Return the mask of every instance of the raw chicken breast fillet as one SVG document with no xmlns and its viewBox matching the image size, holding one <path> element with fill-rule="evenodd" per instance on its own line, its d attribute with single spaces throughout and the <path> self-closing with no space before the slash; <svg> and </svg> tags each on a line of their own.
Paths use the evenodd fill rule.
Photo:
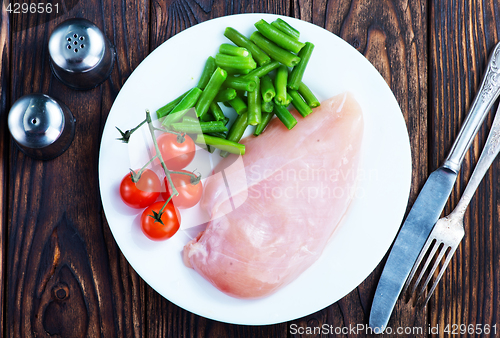
<svg viewBox="0 0 500 338">
<path fill-rule="evenodd" d="M 318 259 L 347 210 L 355 192 L 357 171 L 363 132 L 363 119 L 361 109 L 351 94 L 345 93 L 326 100 L 305 119 L 295 113 L 298 124 L 289 132 L 277 118 L 273 119 L 265 131 L 258 137 L 250 136 L 242 141 L 246 146 L 246 154 L 241 157 L 231 155 L 220 162 L 213 175 L 207 179 L 201 207 L 212 217 L 206 229 L 184 247 L 183 254 L 185 264 L 195 270 L 222 292 L 237 298 L 256 298 L 268 295 L 294 280 Z"/>
</svg>

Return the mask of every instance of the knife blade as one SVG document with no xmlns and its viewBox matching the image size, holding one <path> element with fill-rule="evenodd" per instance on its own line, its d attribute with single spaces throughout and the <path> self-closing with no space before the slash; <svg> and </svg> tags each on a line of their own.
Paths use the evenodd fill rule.
<svg viewBox="0 0 500 338">
<path fill-rule="evenodd" d="M 412 268 L 434 225 L 439 218 L 453 187 L 465 155 L 487 114 L 500 93 L 500 81 L 496 81 L 500 74 L 500 43 L 497 43 L 492 52 L 479 90 L 447 158 L 442 166 L 433 172 L 429 177 L 421 191 L 401 228 L 386 262 L 375 293 L 370 314 L 369 325 L 375 333 L 381 333 L 385 330 L 393 309 Z"/>
<path fill-rule="evenodd" d="M 456 179 L 457 173 L 445 167 L 441 167 L 432 173 L 429 177 L 416 200 L 393 246 L 376 290 L 369 321 L 372 329 L 384 330 L 389 320 L 391 313 L 406 280 L 427 238 L 445 206 Z"/>
</svg>

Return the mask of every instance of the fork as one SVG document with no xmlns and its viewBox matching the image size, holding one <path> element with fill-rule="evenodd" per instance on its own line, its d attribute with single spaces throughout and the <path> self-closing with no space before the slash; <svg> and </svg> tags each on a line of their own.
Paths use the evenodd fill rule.
<svg viewBox="0 0 500 338">
<path fill-rule="evenodd" d="M 411 294 L 414 294 L 427 269 L 438 251 L 437 257 L 428 275 L 423 284 L 417 297 L 417 302 L 422 299 L 423 294 L 436 270 L 448 250 L 448 253 L 444 262 L 425 299 L 423 306 L 427 304 L 451 259 L 465 234 L 464 227 L 464 214 L 472 198 L 482 179 L 497 155 L 500 151 L 500 105 L 499 105 L 485 145 L 477 164 L 461 198 L 455 208 L 449 215 L 438 220 L 434 226 L 412 269 L 408 278 L 405 284 L 403 294 L 407 291 L 416 272 L 426 254 L 430 251 L 418 277 L 412 288 Z"/>
</svg>

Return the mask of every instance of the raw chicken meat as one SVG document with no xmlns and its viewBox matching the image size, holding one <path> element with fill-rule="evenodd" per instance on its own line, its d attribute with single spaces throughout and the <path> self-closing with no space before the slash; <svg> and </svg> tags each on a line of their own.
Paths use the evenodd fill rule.
<svg viewBox="0 0 500 338">
<path fill-rule="evenodd" d="M 326 100 L 307 117 L 303 118 L 294 113 L 299 123 L 289 132 L 277 118 L 273 119 L 265 131 L 258 137 L 251 136 L 242 141 L 246 144 L 246 154 L 240 157 L 233 154 L 220 162 L 213 176 L 208 177 L 201 207 L 212 217 L 206 229 L 184 247 L 183 255 L 185 264 L 194 269 L 222 292 L 237 298 L 256 298 L 268 295 L 294 280 L 317 260 L 346 212 L 355 192 L 357 171 L 363 132 L 363 119 L 361 109 L 351 94 L 345 93 Z"/>
</svg>

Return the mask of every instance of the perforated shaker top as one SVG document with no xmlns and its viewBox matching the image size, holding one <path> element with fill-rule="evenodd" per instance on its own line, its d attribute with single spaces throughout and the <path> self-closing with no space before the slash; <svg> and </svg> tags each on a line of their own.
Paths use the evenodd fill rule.
<svg viewBox="0 0 500 338">
<path fill-rule="evenodd" d="M 105 38 L 102 32 L 96 25 L 89 21 L 84 19 L 70 19 L 60 24 L 52 33 L 49 40 L 49 52 L 53 62 L 58 66 L 68 72 L 84 72 L 89 71 L 99 64 L 104 55 L 105 49 Z"/>
</svg>

